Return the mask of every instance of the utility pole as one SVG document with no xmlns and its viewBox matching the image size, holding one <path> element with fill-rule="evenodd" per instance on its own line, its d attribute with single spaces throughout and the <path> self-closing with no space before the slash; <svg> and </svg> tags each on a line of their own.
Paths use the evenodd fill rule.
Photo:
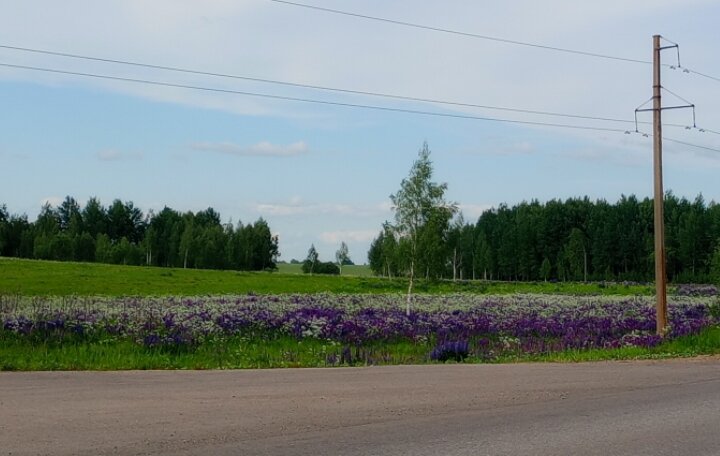
<svg viewBox="0 0 720 456">
<path fill-rule="evenodd" d="M 676 95 L 677 97 L 689 104 L 685 105 L 662 107 L 661 96 L 663 88 L 661 84 L 661 51 L 673 48 L 677 50 L 677 66 L 670 66 L 675 69 L 680 68 L 680 58 L 679 45 L 663 38 L 659 35 L 653 35 L 653 107 L 649 109 L 635 109 L 636 132 L 640 133 L 637 126 L 637 113 L 653 111 L 653 141 L 654 151 L 653 155 L 654 175 L 654 242 L 655 264 L 656 302 L 656 334 L 664 336 L 668 326 L 667 317 L 667 302 L 666 285 L 667 281 L 666 266 L 664 218 L 664 198 L 662 164 L 662 127 L 661 114 L 663 110 L 672 109 L 693 109 L 693 128 L 695 128 L 695 105 L 690 103 Z M 673 45 L 661 46 L 661 40 L 668 41 Z M 647 133 L 642 135 L 648 137 Z"/>
<path fill-rule="evenodd" d="M 653 109 L 654 179 L 654 239 L 655 261 L 656 303 L 656 334 L 664 335 L 667 324 L 666 265 L 664 234 L 664 198 L 662 164 L 662 130 L 661 113 L 662 109 L 661 98 L 661 50 L 660 35 L 653 35 Z"/>
</svg>

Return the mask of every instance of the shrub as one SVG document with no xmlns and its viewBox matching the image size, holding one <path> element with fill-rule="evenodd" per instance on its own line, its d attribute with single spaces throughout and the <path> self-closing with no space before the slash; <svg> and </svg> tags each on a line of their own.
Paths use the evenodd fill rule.
<svg viewBox="0 0 720 456">
<path fill-rule="evenodd" d="M 454 360 L 461 363 L 469 354 L 469 345 L 467 341 L 461 341 L 449 341 L 438 345 L 430 352 L 430 359 L 436 361 L 443 361 Z"/>
</svg>

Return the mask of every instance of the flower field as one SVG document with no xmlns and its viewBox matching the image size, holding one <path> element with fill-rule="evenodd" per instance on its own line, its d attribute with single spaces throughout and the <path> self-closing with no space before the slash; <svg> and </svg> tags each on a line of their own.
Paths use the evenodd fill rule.
<svg viewBox="0 0 720 456">
<path fill-rule="evenodd" d="M 459 295 L 420 295 L 415 297 L 411 315 L 404 313 L 404 296 L 400 295 L 250 295 L 231 297 L 167 298 L 63 298 L 53 299 L 0 297 L 0 338 L 37 347 L 55 347 L 67 345 L 131 343 L 140 350 L 167 355 L 191 353 L 204 347 L 221 348 L 231 342 L 239 351 L 248 346 L 264 355 L 267 366 L 292 364 L 299 356 L 296 346 L 311 347 L 312 365 L 389 364 L 400 362 L 455 361 L 490 361 L 511 356 L 541 355 L 572 350 L 607 349 L 626 347 L 654 347 L 663 341 L 654 334 L 655 314 L 652 299 L 647 297 L 585 297 L 542 295 L 499 296 Z M 720 322 L 716 297 L 677 296 L 670 299 L 668 340 L 697 333 Z M 269 350 L 276 344 L 282 344 L 282 350 Z M 405 355 L 398 355 L 399 346 Z"/>
</svg>

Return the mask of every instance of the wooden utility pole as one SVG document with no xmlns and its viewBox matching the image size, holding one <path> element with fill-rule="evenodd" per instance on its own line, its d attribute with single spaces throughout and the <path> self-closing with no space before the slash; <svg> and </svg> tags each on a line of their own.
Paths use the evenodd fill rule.
<svg viewBox="0 0 720 456">
<path fill-rule="evenodd" d="M 662 109 L 661 100 L 661 52 L 660 35 L 654 35 L 653 40 L 653 120 L 654 166 L 654 237 L 655 259 L 656 302 L 656 331 L 658 335 L 664 335 L 667 325 L 666 265 L 664 234 L 664 198 L 662 164 L 662 130 L 661 113 Z"/>
</svg>

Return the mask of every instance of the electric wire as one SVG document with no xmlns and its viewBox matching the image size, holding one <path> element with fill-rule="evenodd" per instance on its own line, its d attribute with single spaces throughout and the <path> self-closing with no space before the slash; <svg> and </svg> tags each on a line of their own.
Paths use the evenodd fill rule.
<svg viewBox="0 0 720 456">
<path fill-rule="evenodd" d="M 527 114 L 558 117 L 632 124 L 634 120 L 606 117 L 564 113 L 549 111 L 507 107 L 445 100 L 413 96 L 400 95 L 351 89 L 333 87 L 247 76 L 185 68 L 176 66 L 158 65 L 128 60 L 124 60 L 40 49 L 0 44 L 0 48 L 16 51 L 63 57 L 90 61 L 94 61 L 167 71 L 233 79 L 272 84 L 300 88 L 368 96 L 417 102 L 494 110 Z M 688 129 L 688 125 L 667 123 L 665 126 Z M 639 124 L 651 124 L 651 122 L 643 121 L 638 121 Z"/>
<path fill-rule="evenodd" d="M 515 124 L 594 131 L 622 133 L 629 134 L 630 130 L 582 125 L 561 124 L 548 122 L 529 121 L 457 114 L 382 106 L 330 101 L 253 92 L 209 87 L 174 83 L 162 81 L 106 75 L 100 74 L 62 70 L 51 68 L 12 64 L 0 62 L 0 66 L 10 68 L 92 78 L 144 84 L 210 92 L 225 93 L 286 101 L 290 101 L 326 105 L 374 110 L 430 116 Z M 668 138 L 669 141 L 693 147 L 720 152 L 720 150 Z M 718 131 L 701 128 L 695 128 L 699 131 L 720 134 Z M 648 136 L 648 134 L 636 131 L 644 136 Z M 692 128 L 685 126 L 686 130 Z"/>
<path fill-rule="evenodd" d="M 413 96 L 400 95 L 351 89 L 332 87 L 262 78 L 184 68 L 176 66 L 170 66 L 151 64 L 128 60 L 123 60 L 39 49 L 0 44 L 0 48 L 18 51 L 85 60 L 117 64 L 175 72 L 233 79 L 280 85 L 292 87 L 385 98 L 417 102 L 438 104 L 461 107 L 467 107 L 521 113 L 527 114 L 612 122 L 632 124 L 633 120 L 566 113 L 499 106 L 488 105 Z"/>
<path fill-rule="evenodd" d="M 219 73 L 168 66 L 157 65 L 131 61 L 106 58 L 6 45 L 0 45 L 1 48 L 88 60 L 105 62 L 178 72 L 271 83 L 289 86 L 372 96 L 411 101 L 498 110 L 520 113 L 623 123 L 632 124 L 633 120 L 584 115 L 580 115 L 528 109 L 484 105 L 381 93 L 329 87 Z M 409 113 L 416 114 L 522 124 L 563 128 L 583 129 L 599 131 L 627 132 L 627 130 L 600 127 L 580 126 L 547 122 L 527 121 L 435 112 L 428 111 L 328 101 L 233 90 L 179 84 L 166 82 L 69 71 L 38 67 L 0 63 L 0 66 L 29 70 L 122 81 L 197 90 L 231 93 L 241 95 L 310 103 Z M 665 126 L 697 130 L 701 132 L 720 135 L 719 131 L 680 124 L 666 123 Z M 636 123 L 648 125 L 652 122 L 639 121 Z M 666 90 L 686 102 L 682 97 L 664 88 Z"/>
<path fill-rule="evenodd" d="M 716 77 L 708 74 L 693 70 L 688 68 L 683 68 L 686 70 L 690 73 L 718 82 L 720 82 L 720 77 Z"/>
<path fill-rule="evenodd" d="M 687 146 L 690 147 L 716 152 L 720 153 L 720 148 L 715 148 L 696 144 L 664 136 L 662 136 L 663 141 L 665 141 Z M 638 131 L 633 132 L 647 138 L 650 137 L 654 137 L 654 134 L 638 130 Z"/>
<path fill-rule="evenodd" d="M 479 34 L 426 25 L 404 21 L 340 10 L 286 0 L 269 0 L 271 2 L 325 12 L 398 25 L 473 38 L 515 45 L 535 48 L 552 51 L 605 59 L 645 64 L 652 64 L 652 61 L 615 56 L 587 51 L 546 45 Z"/>
<path fill-rule="evenodd" d="M 62 70 L 51 68 L 11 64 L 0 62 L 0 66 L 10 68 L 102 79 L 194 90 L 210 92 L 224 93 L 279 100 L 364 109 L 442 117 L 504 123 L 583 130 L 626 133 L 628 130 L 613 128 L 531 121 L 478 116 L 448 113 L 362 104 L 331 101 L 254 92 L 229 89 L 216 88 L 151 80 L 72 71 Z"/>
<path fill-rule="evenodd" d="M 696 148 L 720 153 L 720 149 L 707 146 L 704 146 L 691 143 L 663 136 L 663 140 L 666 141 L 676 143 L 678 144 Z"/>
<path fill-rule="evenodd" d="M 653 61 L 618 56 L 581 50 L 541 44 L 467 32 L 405 21 L 341 10 L 287 0 L 267 0 L 271 2 L 330 13 L 409 27 L 479 39 L 513 45 L 529 47 L 539 49 L 604 59 L 651 65 Z M 678 65 L 662 64 L 662 66 L 674 69 L 681 69 L 686 73 L 691 73 L 720 83 L 720 78 L 679 65 L 679 55 L 678 57 Z M 662 36 L 662 39 L 676 46 L 680 45 Z"/>
</svg>

